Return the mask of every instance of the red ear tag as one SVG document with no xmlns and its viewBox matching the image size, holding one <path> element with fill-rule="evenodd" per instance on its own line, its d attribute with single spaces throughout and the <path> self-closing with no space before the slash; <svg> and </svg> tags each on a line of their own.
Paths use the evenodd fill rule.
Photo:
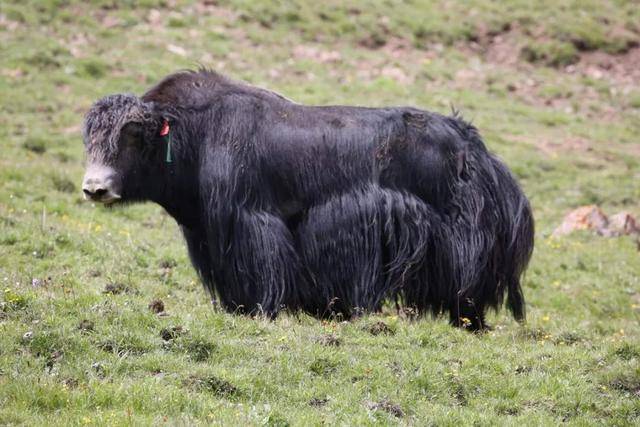
<svg viewBox="0 0 640 427">
<path fill-rule="evenodd" d="M 161 136 L 165 136 L 169 134 L 170 129 L 169 125 L 168 120 L 165 119 L 162 125 L 162 127 L 159 134 Z"/>
</svg>

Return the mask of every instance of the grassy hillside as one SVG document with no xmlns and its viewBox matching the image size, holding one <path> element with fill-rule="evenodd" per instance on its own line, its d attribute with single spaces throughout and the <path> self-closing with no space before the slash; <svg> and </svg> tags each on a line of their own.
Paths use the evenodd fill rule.
<svg viewBox="0 0 640 427">
<path fill-rule="evenodd" d="M 599 204 L 608 214 L 624 210 L 640 216 L 640 9 L 635 1 L 382 1 L 365 0 L 349 7 L 338 1 L 275 3 L 232 0 L 195 3 L 179 1 L 4 1 L 0 10 L 0 424 L 52 425 L 177 424 L 317 425 L 321 424 L 546 425 L 567 422 L 578 425 L 638 425 L 640 419 L 640 246 L 632 237 L 605 238 L 584 232 L 561 238 L 549 237 L 569 209 L 586 204 Z M 202 65 L 275 90 L 299 102 L 319 104 L 412 105 L 446 113 L 453 105 L 480 128 L 489 147 L 510 165 L 533 203 L 537 224 L 536 250 L 524 283 L 528 312 L 527 325 L 518 325 L 502 312 L 489 317 L 496 329 L 480 336 L 449 327 L 444 319 L 405 320 L 392 309 L 348 323 L 319 321 L 303 315 L 283 315 L 273 322 L 230 315 L 212 307 L 191 268 L 176 223 L 153 204 L 108 210 L 83 201 L 79 186 L 83 173 L 80 128 L 83 114 L 95 99 L 114 92 L 140 93 L 168 72 Z"/>
</svg>

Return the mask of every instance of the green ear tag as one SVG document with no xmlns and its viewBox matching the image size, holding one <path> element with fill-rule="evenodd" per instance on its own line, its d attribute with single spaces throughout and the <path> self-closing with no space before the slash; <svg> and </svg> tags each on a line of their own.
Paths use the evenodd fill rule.
<svg viewBox="0 0 640 427">
<path fill-rule="evenodd" d="M 171 152 L 171 138 L 169 122 L 167 119 L 164 119 L 159 134 L 160 136 L 165 138 L 167 143 L 166 162 L 167 163 L 172 163 Z"/>
<path fill-rule="evenodd" d="M 171 137 L 170 133 L 166 135 L 167 145 L 166 159 L 166 163 L 172 163 L 171 148 Z"/>
</svg>

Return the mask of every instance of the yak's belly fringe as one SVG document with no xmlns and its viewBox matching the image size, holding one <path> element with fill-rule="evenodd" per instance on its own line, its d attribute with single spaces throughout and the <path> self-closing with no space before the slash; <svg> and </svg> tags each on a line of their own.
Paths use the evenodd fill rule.
<svg viewBox="0 0 640 427">
<path fill-rule="evenodd" d="M 512 245 L 506 248 L 503 242 L 515 241 L 511 233 L 529 235 L 529 221 L 521 220 L 522 225 L 492 226 L 485 221 L 506 222 L 505 216 L 511 215 L 513 201 L 498 207 L 469 190 L 465 195 L 469 199 L 461 204 L 471 212 L 453 219 L 443 216 L 425 202 L 410 194 L 370 184 L 334 197 L 307 210 L 299 224 L 291 231 L 279 217 L 263 212 L 245 211 L 236 215 L 230 243 L 220 263 L 224 267 L 214 276 L 215 286 L 226 309 L 274 315 L 282 308 L 301 309 L 317 316 L 339 315 L 348 318 L 363 312 L 379 310 L 386 299 L 394 298 L 419 314 L 449 312 L 452 323 L 459 324 L 462 319 L 470 319 L 473 328 L 483 328 L 485 310 L 502 302 L 505 289 L 509 289 L 509 299 L 520 300 L 519 277 L 527 258 L 520 249 Z M 521 307 L 517 300 L 516 313 Z"/>
<path fill-rule="evenodd" d="M 295 301 L 301 301 L 303 310 L 322 316 L 339 315 L 349 317 L 365 311 L 378 311 L 386 299 L 396 298 L 420 314 L 431 312 L 436 314 L 444 310 L 454 310 L 461 299 L 468 299 L 469 295 L 461 295 L 464 277 L 462 271 L 481 268 L 481 264 L 473 257 L 460 252 L 457 248 L 465 246 L 454 241 L 462 238 L 431 206 L 410 194 L 383 188 L 371 184 L 335 197 L 309 210 L 295 232 L 296 246 L 309 282 L 306 286 L 296 288 L 299 293 Z M 480 276 L 480 271 L 466 277 Z"/>
</svg>

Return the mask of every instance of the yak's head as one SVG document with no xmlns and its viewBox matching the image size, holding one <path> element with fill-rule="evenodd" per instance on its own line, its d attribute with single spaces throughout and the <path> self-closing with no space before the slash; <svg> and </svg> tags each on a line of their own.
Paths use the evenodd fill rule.
<svg viewBox="0 0 640 427">
<path fill-rule="evenodd" d="M 163 118 L 154 111 L 153 103 L 146 103 L 136 96 L 128 94 L 119 94 L 105 97 L 94 104 L 85 117 L 83 136 L 86 155 L 86 171 L 82 185 L 82 189 L 86 199 L 108 204 L 121 200 L 138 200 L 146 198 L 144 189 L 158 172 L 158 165 L 162 164 L 162 139 L 160 135 L 163 124 Z"/>
</svg>

